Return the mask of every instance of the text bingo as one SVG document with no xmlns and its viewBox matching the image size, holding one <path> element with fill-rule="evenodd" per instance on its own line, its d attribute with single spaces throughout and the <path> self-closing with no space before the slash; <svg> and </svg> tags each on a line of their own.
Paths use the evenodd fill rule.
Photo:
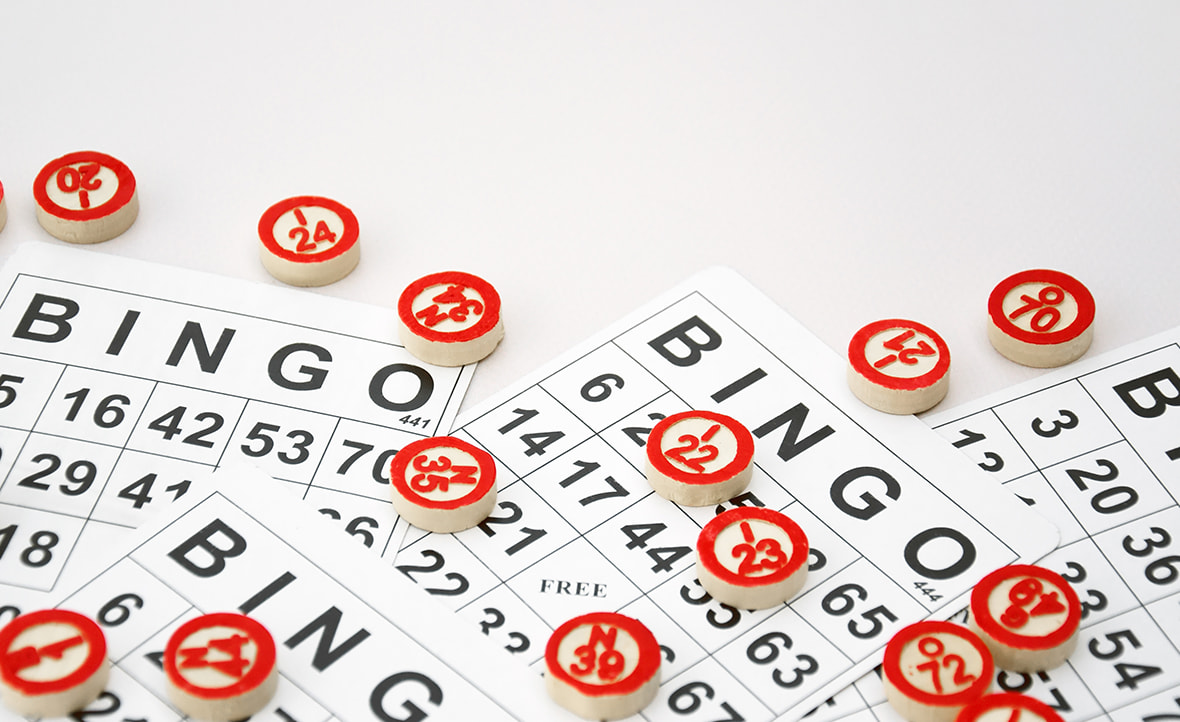
<svg viewBox="0 0 1180 722">
<path fill-rule="evenodd" d="M 208 613 L 236 611 L 264 625 L 276 647 L 279 678 L 274 696 L 252 719 L 278 722 L 464 720 L 478 710 L 480 720 L 552 720 L 565 714 L 548 700 L 542 680 L 522 665 L 504 664 L 501 655 L 473 630 L 457 629 L 446 612 L 376 557 L 358 552 L 354 544 L 297 501 L 276 497 L 277 483 L 262 478 L 235 484 L 232 475 L 220 472 L 221 481 L 191 492 L 163 518 L 159 517 L 114 550 L 124 552 L 88 571 L 83 584 L 57 605 L 95 619 L 104 631 L 113 667 L 105 691 L 76 717 L 178 722 L 183 716 L 168 704 L 167 652 L 170 638 L 179 633 L 196 652 L 207 639 L 186 633 L 187 625 Z M 0 709 L 0 721 L 13 722 L 21 718 Z"/>
<path fill-rule="evenodd" d="M 33 245 L 22 247 L 5 268 L 0 315 L 0 605 L 53 589 L 70 557 L 102 547 L 107 536 L 138 524 L 150 513 L 189 492 L 211 469 L 230 461 L 248 461 L 280 480 L 368 547 L 394 555 L 397 544 L 388 545 L 397 520 L 389 505 L 388 464 L 402 444 L 448 429 L 474 369 L 444 369 L 423 365 L 391 341 L 397 327 L 394 313 L 317 296 L 135 262 L 83 250 Z"/>
<path fill-rule="evenodd" d="M 721 269 L 701 275 L 473 412 L 454 434 L 486 448 L 497 458 L 500 490 L 496 511 L 483 523 L 462 533 L 415 538 L 397 557 L 398 568 L 516 654 L 536 664 L 551 631 L 570 617 L 593 611 L 613 610 L 639 619 L 654 632 L 664 651 L 664 680 L 658 698 L 642 713 L 649 718 L 685 720 L 795 718 L 875 664 L 892 632 L 947 605 L 992 568 L 1022 558 L 1035 558 L 1052 548 L 1058 535 L 1046 522 L 967 463 L 913 417 L 892 417 L 867 409 L 847 390 L 843 361 L 736 274 Z M 719 511 L 741 505 L 771 507 L 795 519 L 810 540 L 808 585 L 789 605 L 751 612 L 714 601 L 696 580 L 694 546 L 701 528 Z M 694 408 L 714 410 L 740 420 L 755 436 L 755 468 L 749 489 L 720 505 L 685 509 L 654 494 L 644 476 L 644 443 L 657 420 Z"/>
<path fill-rule="evenodd" d="M 928 419 L 939 433 L 1031 506 L 1052 519 L 1061 529 L 1061 547 L 1037 563 L 1063 576 L 1076 590 L 1082 607 L 1078 646 L 1063 666 L 1034 673 L 997 672 L 996 690 L 1026 693 L 1048 704 L 1068 722 L 1102 719 L 1130 722 L 1159 722 L 1180 717 L 1180 376 L 1180 332 L 1180 328 L 1102 356 L 1079 362 L 1032 382 Z M 816 715 L 817 722 L 869 707 L 878 720 L 898 720 L 884 705 L 880 682 L 870 674 Z"/>
</svg>

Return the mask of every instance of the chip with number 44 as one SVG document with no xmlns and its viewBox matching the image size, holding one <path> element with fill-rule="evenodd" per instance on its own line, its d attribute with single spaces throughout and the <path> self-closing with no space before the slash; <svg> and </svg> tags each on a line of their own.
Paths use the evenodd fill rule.
<svg viewBox="0 0 1180 722">
<path fill-rule="evenodd" d="M 551 697 L 564 708 L 586 719 L 611 720 L 628 717 L 640 711 L 654 699 L 660 683 L 661 649 L 651 631 L 638 620 L 613 612 L 594 612 L 570 619 L 557 628 L 550 637 L 545 651 L 546 687 Z"/>
<path fill-rule="evenodd" d="M 653 489 L 662 497 L 687 506 L 705 506 L 721 503 L 741 493 L 748 485 L 752 476 L 754 448 L 753 436 L 742 423 L 726 415 L 704 410 L 694 410 L 670 415 L 658 422 L 651 431 L 646 444 L 646 476 Z"/>
<path fill-rule="evenodd" d="M 88 617 L 71 611 L 59 609 L 45 609 L 18 616 L 0 631 L 0 692 L 5 706 L 18 714 L 31 717 L 59 717 L 80 709 L 96 699 L 105 687 L 110 676 L 105 637 L 100 627 Z"/>
<path fill-rule="evenodd" d="M 496 471 L 494 459 L 486 451 L 455 437 L 433 437 L 415 441 L 402 448 L 391 461 L 391 499 L 395 510 L 407 521 L 419 528 L 438 533 L 456 532 L 476 526 L 483 521 L 494 508 L 496 500 Z"/>
</svg>

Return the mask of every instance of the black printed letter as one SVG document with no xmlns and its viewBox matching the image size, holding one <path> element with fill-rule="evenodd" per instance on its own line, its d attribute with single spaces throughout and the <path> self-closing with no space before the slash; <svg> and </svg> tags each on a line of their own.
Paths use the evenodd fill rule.
<svg viewBox="0 0 1180 722">
<path fill-rule="evenodd" d="M 194 575 L 207 578 L 215 576 L 225 569 L 225 559 L 238 556 L 244 552 L 247 546 L 245 539 L 220 519 L 215 519 L 199 532 L 191 537 L 169 552 L 168 556 Z M 206 553 L 207 557 L 203 566 L 189 558 L 189 553 L 199 549 Z M 219 546 L 213 542 L 214 537 L 219 535 L 229 542 L 226 546 Z"/>
<path fill-rule="evenodd" d="M 671 364 L 683 367 L 692 366 L 700 360 L 703 352 L 717 349 L 722 343 L 721 337 L 697 316 L 694 316 L 650 341 L 649 345 Z M 679 341 L 685 351 L 684 355 L 677 354 L 667 346 L 674 341 Z M 703 341 L 699 342 L 690 336 L 690 332 L 695 329 L 704 336 Z"/>
<path fill-rule="evenodd" d="M 78 303 L 70 299 L 46 295 L 38 293 L 33 298 L 13 334 L 15 338 L 51 343 L 55 343 L 65 339 L 71 333 L 72 327 L 66 322 L 80 311 Z M 36 322 L 43 322 L 53 325 L 56 330 L 49 332 L 38 332 L 31 329 Z M 47 305 L 59 306 L 64 310 L 60 313 L 48 313 L 42 309 Z"/>
<path fill-rule="evenodd" d="M 329 351 L 319 346 L 308 343 L 294 343 L 283 347 L 274 354 L 268 365 L 268 373 L 271 380 L 278 386 L 293 390 L 315 390 L 321 388 L 328 372 L 326 369 L 304 365 L 299 367 L 298 372 L 305 377 L 300 380 L 294 380 L 287 377 L 283 372 L 283 366 L 287 359 L 294 353 L 302 351 L 310 352 L 322 363 L 332 362 L 332 357 Z"/>
<path fill-rule="evenodd" d="M 409 411 L 423 406 L 430 398 L 434 389 L 433 379 L 427 371 L 417 366 L 401 363 L 396 363 L 378 370 L 372 379 L 369 388 L 369 394 L 372 401 L 381 408 L 394 411 Z M 416 383 L 417 390 L 409 401 L 405 402 L 392 401 L 385 393 L 388 380 L 399 372 L 408 372 Z"/>
<path fill-rule="evenodd" d="M 402 708 L 408 712 L 408 716 L 400 717 L 392 717 L 384 706 L 384 698 L 393 688 L 403 683 L 416 683 L 426 688 L 429 703 L 436 707 L 440 706 L 443 700 L 443 692 L 436 682 L 426 675 L 415 672 L 400 672 L 387 677 L 375 687 L 370 697 L 370 709 L 377 717 L 385 722 L 420 722 L 429 716 L 415 703 L 407 699 L 402 704 Z"/>
<path fill-rule="evenodd" d="M 193 321 L 187 321 L 166 363 L 171 366 L 178 366 L 186 348 L 191 344 L 197 356 L 198 363 L 202 371 L 206 373 L 215 373 L 235 333 L 235 329 L 227 328 L 223 330 L 215 348 L 211 353 L 207 345 L 201 325 Z"/>
<path fill-rule="evenodd" d="M 1143 418 L 1154 418 L 1163 414 L 1168 406 L 1180 406 L 1180 379 L 1172 368 L 1166 368 L 1127 382 L 1114 386 L 1113 389 L 1132 412 Z M 1134 396 L 1134 392 L 1141 389 L 1153 400 L 1149 406 L 1142 405 Z M 1167 396 L 1160 387 L 1163 382 L 1169 382 L 1174 392 Z"/>
<path fill-rule="evenodd" d="M 867 491 L 861 494 L 859 498 L 864 502 L 864 506 L 854 506 L 845 498 L 844 494 L 848 486 L 854 481 L 862 477 L 871 476 L 884 482 L 886 497 L 893 500 L 899 499 L 901 492 L 901 488 L 897 481 L 889 474 L 883 470 L 875 467 L 858 467 L 845 472 L 838 477 L 832 484 L 830 491 L 831 499 L 839 509 L 850 516 L 863 520 L 868 520 L 886 508 L 884 503 Z"/>
</svg>

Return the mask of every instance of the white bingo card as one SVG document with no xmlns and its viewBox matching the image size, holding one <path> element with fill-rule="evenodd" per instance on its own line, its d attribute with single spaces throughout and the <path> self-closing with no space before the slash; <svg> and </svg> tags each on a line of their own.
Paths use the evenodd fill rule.
<svg viewBox="0 0 1180 722">
<path fill-rule="evenodd" d="M 1038 558 L 1055 546 L 1058 532 L 913 418 L 888 416 L 861 405 L 846 387 L 843 361 L 732 270 L 717 269 L 699 275 L 460 419 L 457 436 L 488 449 L 498 462 L 499 506 L 481 526 L 452 535 L 408 535 L 396 567 L 517 656 L 536 666 L 551 630 L 572 616 L 592 611 L 619 611 L 646 622 L 664 649 L 663 683 L 657 699 L 641 714 L 650 720 L 795 719 L 874 665 L 893 630 L 945 608 L 988 571 L 1007 563 Z M 719 511 L 736 505 L 762 505 L 786 512 L 806 531 L 812 548 L 807 586 L 791 604 L 752 613 L 712 601 L 696 581 L 694 548 L 700 528 Z M 692 408 L 713 410 L 740 420 L 755 436 L 755 476 L 747 491 L 720 507 L 682 508 L 652 493 L 642 471 L 645 439 L 657 419 Z"/>
<path fill-rule="evenodd" d="M 84 566 L 87 554 L 202 483 L 210 470 L 226 462 L 247 461 L 265 470 L 364 544 L 393 557 L 406 531 L 389 508 L 388 462 L 403 443 L 449 429 L 475 367 L 448 369 L 421 364 L 396 343 L 395 312 L 302 292 L 233 280 L 109 256 L 93 250 L 31 244 L 19 248 L 0 275 L 0 606 L 19 606 L 56 587 L 67 567 Z"/>
<path fill-rule="evenodd" d="M 467 720 L 548 720 L 561 713 L 546 697 L 542 681 L 523 665 L 504 663 L 503 655 L 472 630 L 456 628 L 449 613 L 381 561 L 332 528 L 312 510 L 278 491 L 276 482 L 223 469 L 204 488 L 191 490 L 181 501 L 126 538 L 113 558 L 87 571 L 82 585 L 54 605 L 94 618 L 104 632 L 112 665 L 110 681 L 101 696 L 72 719 L 177 722 L 184 717 L 168 703 L 162 658 L 169 636 L 186 621 L 211 612 L 237 611 L 261 622 L 275 640 L 280 678 L 274 700 L 250 719 L 284 722 Z M 21 718 L 0 707 L 0 720 L 15 722 Z M 3 612 L 0 623 L 7 622 L 12 612 Z"/>
<path fill-rule="evenodd" d="M 926 419 L 939 433 L 1032 507 L 1050 518 L 1061 530 L 1061 546 L 1038 563 L 1064 576 L 1078 592 L 1083 612 L 1078 647 L 1064 665 L 1046 672 L 1028 674 L 998 671 L 994 689 L 1031 694 L 1053 707 L 1068 722 L 1105 718 L 1123 722 L 1158 722 L 1180 719 L 1180 501 L 1180 332 L 1179 328 L 1099 357 L 1084 359 L 1026 384 Z M 848 716 L 894 722 L 900 719 L 887 704 L 878 678 L 869 674 L 818 711 L 816 721 Z M 965 610 L 955 618 L 965 622 Z"/>
</svg>

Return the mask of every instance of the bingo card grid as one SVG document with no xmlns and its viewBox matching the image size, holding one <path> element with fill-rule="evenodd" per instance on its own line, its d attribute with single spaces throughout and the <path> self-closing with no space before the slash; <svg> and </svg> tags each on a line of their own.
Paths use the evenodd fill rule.
<svg viewBox="0 0 1180 722">
<path fill-rule="evenodd" d="M 374 557 L 356 560 L 356 547 L 293 500 L 276 499 L 278 484 L 244 467 L 217 473 L 214 487 L 198 490 L 148 525 L 119 546 L 126 552 L 88 572 L 84 583 L 55 605 L 86 614 L 98 622 L 107 638 L 112 677 L 102 695 L 72 719 L 103 718 L 165 722 L 184 718 L 168 703 L 161 657 L 170 633 L 198 614 L 235 609 L 263 622 L 276 640 L 280 678 L 276 697 L 252 719 L 286 722 L 328 722 L 332 720 L 467 719 L 475 709 L 486 719 L 550 719 L 557 710 L 547 701 L 541 683 L 522 666 L 497 664 L 498 651 L 467 636 L 476 632 L 452 629 L 427 597 Z M 23 719 L 0 708 L 0 720 Z M 230 483 L 237 474 L 249 477 L 247 484 Z"/>
<path fill-rule="evenodd" d="M 899 581 L 861 549 L 901 528 L 911 547 L 938 534 L 918 531 L 904 512 L 867 532 L 857 530 L 865 519 L 822 519 L 809 509 L 824 507 L 831 468 L 808 466 L 809 448 L 819 448 L 828 431 L 844 445 L 835 456 L 871 460 L 905 478 L 903 488 L 884 490 L 867 465 L 847 472 L 861 481 L 847 496 L 859 503 L 869 495 L 910 500 L 912 512 L 932 508 L 941 521 L 930 529 L 967 528 L 976 544 L 978 576 L 1021 556 L 863 428 L 865 409 L 852 399 L 856 419 L 829 398 L 851 399 L 840 375 L 833 383 L 831 368 L 844 369 L 829 351 L 732 271 L 703 273 L 689 291 L 676 291 L 597 339 L 461 419 L 455 435 L 490 450 L 499 465 L 498 509 L 478 528 L 451 535 L 410 535 L 396 562 L 399 569 L 537 669 L 550 631 L 569 616 L 599 609 L 616 610 L 642 620 L 652 629 L 665 651 L 662 692 L 642 714 L 649 719 L 768 719 L 777 715 L 797 717 L 871 665 L 893 629 L 937 610 L 969 587 L 910 575 Z M 808 586 L 790 605 L 750 613 L 714 601 L 696 582 L 693 546 L 700 528 L 720 510 L 739 504 L 763 505 L 784 511 L 805 528 L 813 545 Z M 642 472 L 643 440 L 658 418 L 693 408 L 712 408 L 743 420 L 768 448 L 783 442 L 797 467 L 771 453 L 756 454 L 755 477 L 748 491 L 719 507 L 681 508 L 653 494 Z M 1023 553 L 1038 557 L 1056 544 L 1056 531 L 1009 495 L 999 493 L 1000 513 L 988 523 L 1029 545 Z M 669 371 L 636 351 L 658 337 L 685 366 L 728 348 L 727 362 L 683 369 L 694 375 L 665 381 Z M 790 364 L 760 341 L 790 326 Z M 868 412 L 871 424 L 915 423 L 936 449 L 943 446 L 917 422 Z M 818 494 L 798 486 L 796 472 L 825 474 Z M 974 479 L 977 472 L 953 459 L 943 472 Z M 807 381 L 823 371 L 830 398 Z"/>
<path fill-rule="evenodd" d="M 1078 646 L 1064 666 L 1033 674 L 998 671 L 994 689 L 1031 694 L 1052 707 L 1068 722 L 1107 718 L 1120 722 L 1162 722 L 1180 717 L 1180 484 L 1180 328 L 1006 391 L 927 419 L 938 433 L 1062 529 L 1061 546 L 1038 563 L 1063 575 L 1075 587 L 1084 609 Z M 877 675 L 867 675 L 823 706 L 815 720 L 854 719 L 901 720 L 887 703 Z M 966 622 L 965 609 L 955 619 Z"/>
<path fill-rule="evenodd" d="M 186 492 L 219 465 L 240 460 L 259 466 L 374 551 L 393 557 L 407 526 L 392 513 L 388 498 L 388 462 L 402 444 L 448 429 L 475 367 L 445 369 L 423 365 L 391 341 L 396 329 L 392 312 L 321 297 L 116 258 L 89 251 L 28 244 L 5 267 L 4 300 L 0 312 L 0 516 L 0 605 L 26 605 L 59 582 L 67 560 L 89 553 Z M 218 289 L 212 304 L 207 288 Z M 103 287 L 88 282 L 102 277 Z"/>
</svg>

